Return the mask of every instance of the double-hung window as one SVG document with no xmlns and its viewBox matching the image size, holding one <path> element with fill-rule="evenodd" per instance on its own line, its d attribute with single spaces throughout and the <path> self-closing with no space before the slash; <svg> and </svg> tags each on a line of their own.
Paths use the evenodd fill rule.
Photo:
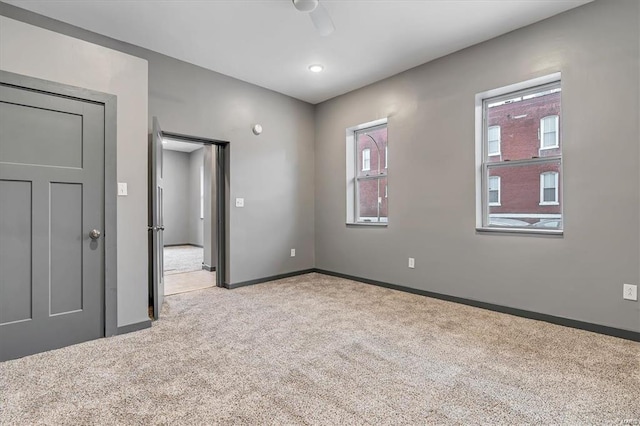
<svg viewBox="0 0 640 426">
<path fill-rule="evenodd" d="M 495 125 L 488 128 L 487 137 L 488 135 L 487 142 L 487 147 L 488 155 L 491 156 L 500 155 L 500 126 Z"/>
<path fill-rule="evenodd" d="M 386 224 L 388 220 L 388 185 L 387 180 L 388 154 L 387 125 L 385 119 L 347 129 L 347 190 L 348 200 L 347 223 L 360 224 Z"/>
<path fill-rule="evenodd" d="M 540 205 L 558 205 L 558 172 L 551 171 L 549 172 L 545 172 L 540 175 Z"/>
<path fill-rule="evenodd" d="M 503 229 L 539 232 L 559 232 L 562 228 L 562 194 L 561 185 L 562 169 L 561 108 L 561 87 L 559 74 L 476 95 L 476 105 L 478 109 L 477 142 L 477 185 L 478 191 L 477 228 L 481 230 Z"/>
<path fill-rule="evenodd" d="M 558 134 L 559 116 L 557 115 L 552 115 L 543 118 L 540 122 L 540 149 L 551 149 L 559 147 L 559 132 Z"/>
<path fill-rule="evenodd" d="M 500 186 L 501 182 L 500 180 L 500 176 L 488 176 L 488 200 L 489 206 L 500 206 Z"/>
</svg>

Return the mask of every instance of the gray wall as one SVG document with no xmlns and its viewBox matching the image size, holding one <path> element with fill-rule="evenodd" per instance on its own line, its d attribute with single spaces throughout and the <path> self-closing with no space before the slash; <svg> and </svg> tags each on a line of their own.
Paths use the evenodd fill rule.
<svg viewBox="0 0 640 426">
<path fill-rule="evenodd" d="M 200 218 L 200 169 L 204 164 L 203 147 L 189 153 L 163 149 L 164 181 L 164 206 L 165 224 L 164 245 L 172 245 L 189 244 L 203 247 L 204 244 L 203 235 L 204 230 L 203 225 L 204 220 Z"/>
<path fill-rule="evenodd" d="M 148 270 L 147 239 L 147 127 L 143 121 L 147 118 L 148 96 L 146 88 L 148 84 L 147 61 L 138 58 L 48 31 L 10 19 L 0 17 L 0 69 L 60 83 L 117 95 L 117 181 L 128 183 L 128 196 L 117 197 L 117 323 L 118 327 L 148 321 L 148 293 L 147 276 Z M 0 15 L 5 15 L 8 5 L 0 2 Z M 109 235 L 105 232 L 104 239 L 110 239 Z"/>
<path fill-rule="evenodd" d="M 639 168 L 639 2 L 601 0 L 427 64 L 319 105 L 316 114 L 316 267 L 415 288 L 636 331 L 640 330 L 639 303 L 622 300 L 622 283 L 639 284 L 640 203 Z M 481 234 L 475 232 L 474 94 L 558 71 L 562 72 L 563 91 L 564 193 L 565 232 L 563 237 Z M 345 227 L 345 128 L 389 115 L 389 228 Z M 407 269 L 407 257 L 416 257 L 416 269 Z"/>
<path fill-rule="evenodd" d="M 200 218 L 200 168 L 204 166 L 203 148 L 194 151 L 189 154 L 189 194 L 188 207 L 189 244 L 203 246 L 203 219 Z"/>
<path fill-rule="evenodd" d="M 150 96 L 149 115 L 159 117 L 163 129 L 178 133 L 221 139 L 230 141 L 230 192 L 232 204 L 235 197 L 244 197 L 245 208 L 230 207 L 228 222 L 230 267 L 228 281 L 233 283 L 311 268 L 314 264 L 314 108 L 309 104 L 157 54 L 145 52 L 145 56 L 149 61 Z M 254 136 L 250 129 L 255 122 L 262 124 L 264 131 L 260 136 Z M 290 258 L 290 248 L 297 248 L 297 257 Z"/>
<path fill-rule="evenodd" d="M 245 207 L 240 209 L 231 206 L 227 226 L 230 262 L 227 281 L 233 283 L 314 267 L 314 107 L 306 103 L 139 47 L 124 43 L 5 4 L 0 2 L 0 14 L 146 59 L 149 64 L 149 130 L 152 116 L 158 117 L 163 130 L 177 133 L 230 141 L 230 192 L 232 201 L 235 197 L 245 197 Z M 265 131 L 259 136 L 254 136 L 250 130 L 255 123 L 261 123 Z M 136 168 L 146 170 L 147 160 L 135 156 Z M 146 200 L 146 191 L 129 196 Z M 290 257 L 290 248 L 297 248 L 296 258 Z M 124 275 L 130 272 L 120 266 Z"/>
<path fill-rule="evenodd" d="M 189 199 L 190 177 L 190 153 L 168 150 L 163 150 L 163 166 L 164 202 L 164 223 L 165 227 L 164 236 L 164 245 L 169 245 L 188 244 L 190 240 L 189 225 L 189 212 L 190 208 Z"/>
</svg>

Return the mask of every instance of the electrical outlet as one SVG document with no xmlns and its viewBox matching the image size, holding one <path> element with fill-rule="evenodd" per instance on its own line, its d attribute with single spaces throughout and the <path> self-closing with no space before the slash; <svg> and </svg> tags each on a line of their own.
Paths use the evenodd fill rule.
<svg viewBox="0 0 640 426">
<path fill-rule="evenodd" d="M 408 267 L 411 268 L 415 268 L 415 259 L 410 257 L 409 259 L 408 257 Z"/>
<path fill-rule="evenodd" d="M 296 249 L 291 249 L 291 257 L 295 257 L 296 255 Z"/>
<path fill-rule="evenodd" d="M 244 198 L 236 198 L 235 203 L 236 207 L 240 208 L 244 207 Z"/>
<path fill-rule="evenodd" d="M 625 284 L 623 284 L 623 299 L 628 300 L 637 301 L 637 285 Z"/>
</svg>

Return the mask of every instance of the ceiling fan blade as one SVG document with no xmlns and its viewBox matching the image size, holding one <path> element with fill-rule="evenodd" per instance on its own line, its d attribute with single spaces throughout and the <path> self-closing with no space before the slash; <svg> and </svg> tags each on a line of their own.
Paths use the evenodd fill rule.
<svg viewBox="0 0 640 426">
<path fill-rule="evenodd" d="M 312 21 L 314 25 L 318 31 L 320 35 L 325 36 L 330 35 L 335 29 L 333 22 L 329 14 L 322 4 L 318 3 L 316 8 L 309 14 Z"/>
</svg>

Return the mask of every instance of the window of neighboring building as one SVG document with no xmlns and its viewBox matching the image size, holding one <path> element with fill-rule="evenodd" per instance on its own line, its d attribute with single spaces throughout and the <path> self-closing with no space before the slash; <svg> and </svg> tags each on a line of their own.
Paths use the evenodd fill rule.
<svg viewBox="0 0 640 426">
<path fill-rule="evenodd" d="M 558 178 L 559 174 L 556 172 L 545 172 L 540 175 L 540 205 L 558 205 Z"/>
<path fill-rule="evenodd" d="M 500 141 L 501 137 L 500 132 L 500 126 L 490 126 L 488 129 L 488 155 L 491 156 L 500 155 Z"/>
<path fill-rule="evenodd" d="M 559 134 L 558 130 L 559 124 L 559 115 L 553 115 L 545 117 L 540 120 L 540 149 L 550 149 L 559 147 Z"/>
<path fill-rule="evenodd" d="M 373 224 L 383 225 L 388 222 L 387 158 L 388 152 L 387 129 L 387 120 L 383 119 L 353 127 L 347 130 L 347 224 Z"/>
<path fill-rule="evenodd" d="M 488 198 L 488 202 L 490 206 L 500 206 L 500 190 L 501 178 L 498 176 L 490 176 L 488 179 L 488 192 L 489 190 Z"/>
<path fill-rule="evenodd" d="M 371 153 L 370 149 L 364 149 L 362 152 L 362 171 L 369 171 L 370 169 L 370 161 Z"/>
<path fill-rule="evenodd" d="M 385 169 L 388 168 L 388 148 L 389 147 L 385 146 Z"/>
<path fill-rule="evenodd" d="M 562 191 L 561 187 L 562 154 L 559 142 L 561 121 L 561 94 L 560 73 L 477 94 L 476 97 L 476 207 L 476 226 L 478 230 L 502 230 L 506 228 L 510 231 L 558 233 L 562 231 Z"/>
</svg>

